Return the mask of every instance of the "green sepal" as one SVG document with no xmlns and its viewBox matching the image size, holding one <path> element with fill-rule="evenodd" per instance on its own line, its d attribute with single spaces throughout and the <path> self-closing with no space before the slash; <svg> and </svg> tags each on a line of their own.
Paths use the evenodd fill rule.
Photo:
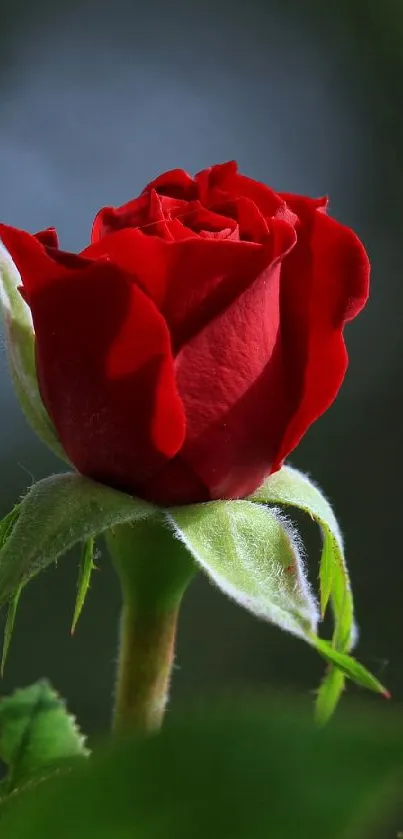
<svg viewBox="0 0 403 839">
<path fill-rule="evenodd" d="M 308 477 L 292 467 L 285 466 L 268 478 L 261 487 L 256 490 L 250 498 L 256 502 L 297 508 L 307 514 L 318 523 L 322 531 L 323 543 L 319 575 L 321 612 L 323 617 L 330 598 L 333 607 L 335 624 L 333 640 L 336 649 L 346 651 L 350 649 L 355 639 L 353 598 L 347 568 L 344 557 L 343 541 L 340 529 L 331 506 L 322 493 Z"/>
<path fill-rule="evenodd" d="M 68 459 L 58 438 L 54 427 L 42 401 L 39 390 L 36 371 L 35 352 L 35 339 L 30 309 L 23 299 L 18 289 L 21 284 L 21 278 L 10 256 L 0 240 L 0 307 L 3 311 L 7 352 L 11 376 L 18 399 L 26 417 L 35 432 L 50 449 L 63 460 L 68 463 Z"/>
<path fill-rule="evenodd" d="M 334 666 L 330 665 L 318 689 L 315 704 L 315 719 L 319 725 L 325 725 L 329 720 L 333 714 L 345 689 L 346 676 L 343 671 Z"/>
<path fill-rule="evenodd" d="M 133 522 L 154 514 L 155 508 L 146 502 L 85 478 L 75 473 L 68 473 L 49 477 L 32 486 L 19 505 L 19 514 L 9 535 L 0 552 L 0 606 L 34 576 L 78 543 L 92 538 L 117 525 Z"/>
<path fill-rule="evenodd" d="M 0 673 L 1 678 L 3 677 L 14 628 L 15 620 L 22 589 L 22 585 L 10 595 L 5 626 L 3 637 L 3 642 L 1 658 Z M 0 552 L 11 534 L 19 515 L 21 505 L 17 504 L 0 522 Z"/>
<path fill-rule="evenodd" d="M 311 639 L 315 648 L 323 658 L 331 664 L 336 666 L 342 673 L 358 685 L 369 690 L 382 695 L 386 698 L 390 698 L 390 694 L 387 690 L 364 666 L 351 656 L 335 649 L 331 642 L 316 637 Z"/>
<path fill-rule="evenodd" d="M 83 608 L 90 584 L 92 572 L 96 567 L 94 563 L 94 537 L 90 537 L 84 544 L 81 556 L 77 584 L 77 593 L 73 617 L 71 629 L 71 634 L 74 634 L 77 624 Z"/>
<path fill-rule="evenodd" d="M 9 602 L 5 627 L 4 631 L 0 674 L 3 678 L 6 663 L 12 638 L 15 622 L 18 607 L 23 586 L 20 586 L 17 590 L 11 597 Z"/>
<path fill-rule="evenodd" d="M 317 605 L 305 576 L 298 536 L 284 516 L 264 506 L 245 500 L 233 501 L 222 501 L 176 508 L 169 511 L 168 518 L 177 536 L 186 546 L 196 562 L 222 591 L 253 613 L 306 640 L 316 629 L 318 618 Z"/>
<path fill-rule="evenodd" d="M 88 755 L 84 738 L 78 729 L 74 717 L 67 712 L 64 702 L 47 681 L 43 680 L 26 688 L 17 690 L 14 694 L 0 700 L 0 757 L 9 770 L 6 777 L 1 784 L 1 795 L 4 796 L 29 784 L 43 779 L 63 768 L 71 767 L 73 762 Z"/>
<path fill-rule="evenodd" d="M 180 539 L 193 559 L 222 590 L 250 611 L 305 640 L 345 675 L 362 685 L 387 694 L 379 682 L 352 658 L 346 655 L 353 638 L 353 604 L 339 529 L 329 504 L 307 478 L 294 470 L 285 467 L 267 481 L 249 500 L 223 501 L 178 507 L 165 510 L 72 473 L 50 477 L 33 486 L 19 505 L 0 526 L 3 542 L 0 552 L 0 605 L 17 594 L 7 625 L 6 652 L 8 647 L 19 592 L 29 579 L 79 542 L 87 543 L 80 572 L 77 602 L 73 622 L 74 627 L 87 592 L 92 565 L 93 539 L 100 534 L 152 517 L 166 522 L 172 536 Z M 322 603 L 330 595 L 335 615 L 335 629 L 332 645 L 318 638 L 316 632 L 319 612 L 305 573 L 299 536 L 291 524 L 273 504 L 299 507 L 318 521 L 323 530 L 325 544 L 322 554 Z M 319 690 L 317 715 L 323 719 L 332 712 L 344 683 L 330 671 Z"/>
<path fill-rule="evenodd" d="M 334 617 L 334 628 L 332 644 L 312 634 L 311 642 L 318 652 L 331 664 L 319 688 L 316 701 L 316 718 L 321 725 L 330 718 L 343 692 L 346 677 L 363 687 L 388 696 L 388 693 L 378 680 L 358 662 L 347 654 L 353 645 L 356 637 L 353 597 L 345 559 L 342 535 L 331 506 L 321 491 L 307 476 L 288 466 L 284 467 L 268 478 L 261 487 L 256 490 L 250 498 L 256 502 L 297 508 L 310 516 L 321 528 L 323 542 L 319 573 L 321 614 L 323 618 L 329 601 L 332 606 Z"/>
<path fill-rule="evenodd" d="M 175 533 L 184 543 L 196 561 L 222 590 L 250 611 L 307 641 L 332 665 L 318 691 L 316 716 L 323 723 L 333 712 L 344 688 L 345 677 L 373 691 L 388 695 L 381 683 L 351 656 L 347 655 L 354 639 L 353 600 L 343 550 L 343 543 L 339 528 L 330 505 L 309 479 L 292 469 L 285 467 L 269 479 L 247 500 L 215 502 L 172 509 L 167 514 Z M 321 525 L 324 540 L 320 576 L 322 606 L 331 600 L 335 617 L 335 628 L 332 642 L 324 641 L 317 636 L 318 611 L 306 577 L 302 560 L 299 536 L 274 504 L 302 509 Z"/>
<path fill-rule="evenodd" d="M 18 503 L 0 522 L 0 551 L 10 535 L 15 524 L 18 518 L 20 509 L 20 505 Z"/>
</svg>

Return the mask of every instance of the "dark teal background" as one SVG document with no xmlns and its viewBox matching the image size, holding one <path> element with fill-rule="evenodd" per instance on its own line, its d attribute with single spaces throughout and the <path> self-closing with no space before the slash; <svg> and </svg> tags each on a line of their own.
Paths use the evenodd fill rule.
<svg viewBox="0 0 403 839">
<path fill-rule="evenodd" d="M 221 2 L 113 2 L 25 3 L 0 1 L 0 219 L 32 231 L 56 224 L 64 249 L 85 247 L 94 213 L 102 205 L 124 202 L 139 192 L 147 181 L 164 169 L 179 166 L 192 171 L 235 157 L 244 172 L 281 190 L 331 196 L 331 213 L 360 233 L 373 263 L 371 304 L 346 332 L 352 363 L 337 403 L 310 431 L 290 461 L 313 476 L 333 501 L 344 533 L 361 634 L 357 651 L 362 661 L 389 686 L 396 701 L 403 699 L 402 592 L 403 588 L 401 415 L 403 407 L 402 248 L 403 117 L 401 83 L 403 68 L 403 13 L 400 0 L 377 2 Z M 28 587 L 22 599 L 2 693 L 46 675 L 66 697 L 87 731 L 106 727 L 110 714 L 119 609 L 119 586 L 104 554 L 74 640 L 68 635 L 75 595 L 76 557 L 70 555 Z M 309 691 L 315 688 L 323 668 L 313 652 L 300 642 L 259 621 L 232 604 L 200 577 L 191 587 L 182 611 L 172 701 L 196 694 L 246 693 L 278 685 Z M 31 482 L 62 468 L 29 430 L 13 396 L 2 349 L 0 376 L 0 513 L 5 513 Z M 308 527 L 311 574 L 316 577 L 319 541 Z"/>
</svg>

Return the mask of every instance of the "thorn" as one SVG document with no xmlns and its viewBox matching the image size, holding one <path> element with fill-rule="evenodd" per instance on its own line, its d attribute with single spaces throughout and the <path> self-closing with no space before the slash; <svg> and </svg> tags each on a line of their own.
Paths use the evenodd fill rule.
<svg viewBox="0 0 403 839">
<path fill-rule="evenodd" d="M 381 695 L 383 695 L 385 699 L 390 700 L 391 700 L 391 693 L 386 689 L 384 689 Z"/>
</svg>

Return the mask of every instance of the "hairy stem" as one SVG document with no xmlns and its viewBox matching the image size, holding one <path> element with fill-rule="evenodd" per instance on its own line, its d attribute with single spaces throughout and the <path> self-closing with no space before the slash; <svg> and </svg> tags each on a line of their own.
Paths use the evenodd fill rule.
<svg viewBox="0 0 403 839">
<path fill-rule="evenodd" d="M 114 728 L 118 731 L 130 727 L 147 732 L 158 729 L 162 722 L 168 697 L 168 691 L 173 660 L 178 610 L 173 609 L 159 614 L 140 614 L 128 604 L 123 607 L 121 623 L 121 637 L 116 688 Z"/>
<path fill-rule="evenodd" d="M 117 733 L 133 729 L 147 733 L 158 729 L 163 719 L 167 699 L 174 653 L 176 628 L 179 609 L 183 595 L 195 571 L 193 561 L 182 544 L 172 535 L 161 518 L 153 517 L 133 525 L 122 525 L 107 534 L 107 544 L 120 580 L 123 600 L 116 686 L 114 720 L 114 728 Z"/>
</svg>

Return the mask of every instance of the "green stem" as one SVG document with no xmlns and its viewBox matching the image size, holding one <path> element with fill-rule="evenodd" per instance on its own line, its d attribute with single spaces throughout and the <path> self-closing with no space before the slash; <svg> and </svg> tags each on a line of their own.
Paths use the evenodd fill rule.
<svg viewBox="0 0 403 839">
<path fill-rule="evenodd" d="M 121 583 L 123 599 L 114 718 L 114 730 L 119 733 L 130 728 L 149 733 L 159 728 L 163 719 L 167 698 L 173 660 L 177 618 L 182 597 L 195 571 L 193 561 L 184 547 L 172 534 L 160 519 L 154 517 L 132 525 L 122 525 L 107 534 L 107 544 Z"/>
</svg>

